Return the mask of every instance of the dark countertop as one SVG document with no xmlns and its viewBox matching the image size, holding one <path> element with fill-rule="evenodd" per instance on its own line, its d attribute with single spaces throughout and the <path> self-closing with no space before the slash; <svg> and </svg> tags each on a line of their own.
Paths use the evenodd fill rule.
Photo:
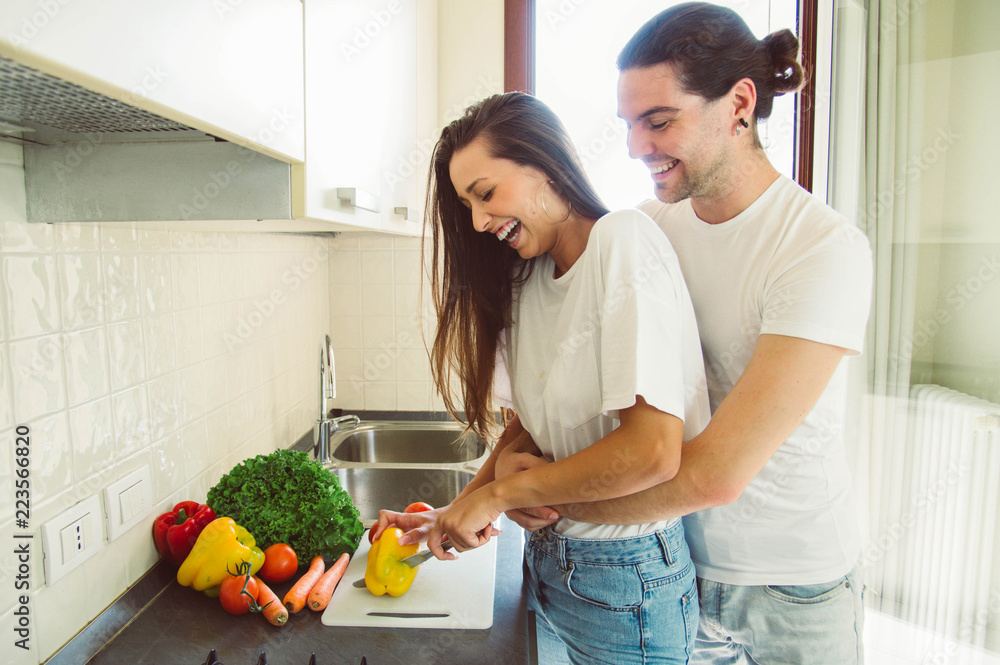
<svg viewBox="0 0 1000 665">
<path fill-rule="evenodd" d="M 202 665 L 213 648 L 224 665 L 255 665 L 262 651 L 271 665 L 307 665 L 311 654 L 316 654 L 317 665 L 357 665 L 365 655 L 368 665 L 446 665 L 487 664 L 506 665 L 535 664 L 533 619 L 527 611 L 522 582 L 523 530 L 508 521 L 498 541 L 492 628 L 481 630 L 328 627 L 321 624 L 322 613 L 305 610 L 291 616 L 285 626 L 275 627 L 258 615 L 232 616 L 223 611 L 217 600 L 179 585 L 174 578 L 175 570 L 162 561 L 48 661 L 46 665 Z M 358 412 L 364 420 L 447 420 L 438 413 Z M 291 447 L 305 451 L 311 447 L 311 433 L 305 435 Z M 291 581 L 272 587 L 280 599 L 291 586 Z"/>
<path fill-rule="evenodd" d="M 305 610 L 291 616 L 283 627 L 273 627 L 260 615 L 231 616 L 222 610 L 218 601 L 171 581 L 162 593 L 92 659 L 88 665 L 134 665 L 153 664 L 201 665 L 213 647 L 224 665 L 254 665 L 263 650 L 270 665 L 307 665 L 311 654 L 316 653 L 317 665 L 357 665 L 365 655 L 368 665 L 479 664 L 513 665 L 528 662 L 528 630 L 521 571 L 523 530 L 509 523 L 498 541 L 493 626 L 486 630 L 349 628 L 323 626 L 320 612 Z M 277 596 L 282 597 L 292 582 L 273 586 Z"/>
</svg>

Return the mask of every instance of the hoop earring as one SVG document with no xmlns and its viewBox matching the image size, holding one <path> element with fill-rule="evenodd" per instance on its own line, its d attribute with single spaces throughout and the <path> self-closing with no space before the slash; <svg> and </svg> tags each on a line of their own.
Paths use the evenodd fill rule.
<svg viewBox="0 0 1000 665">
<path fill-rule="evenodd" d="M 569 217 L 572 211 L 572 205 L 570 202 L 566 215 L 560 220 L 556 220 L 548 213 L 545 201 L 544 191 L 543 190 L 542 201 L 542 205 L 543 211 L 551 222 L 556 223 L 562 223 L 566 221 Z M 554 184 L 551 179 L 546 182 L 546 186 Z"/>
</svg>

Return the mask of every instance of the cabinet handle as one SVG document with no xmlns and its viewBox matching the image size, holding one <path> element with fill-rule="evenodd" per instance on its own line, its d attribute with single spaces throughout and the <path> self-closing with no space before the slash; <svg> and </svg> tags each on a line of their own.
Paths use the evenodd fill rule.
<svg viewBox="0 0 1000 665">
<path fill-rule="evenodd" d="M 397 215 L 402 216 L 404 220 L 418 220 L 418 213 L 416 209 L 403 206 L 405 207 L 394 207 L 393 211 Z"/>
<path fill-rule="evenodd" d="M 375 195 L 353 187 L 346 188 L 336 188 L 337 198 L 345 202 L 349 203 L 349 205 L 376 213 L 380 212 L 380 198 Z"/>
</svg>

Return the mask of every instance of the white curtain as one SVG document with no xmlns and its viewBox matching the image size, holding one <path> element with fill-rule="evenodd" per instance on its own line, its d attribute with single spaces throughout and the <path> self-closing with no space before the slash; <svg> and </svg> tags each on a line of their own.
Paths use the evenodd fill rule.
<svg viewBox="0 0 1000 665">
<path fill-rule="evenodd" d="M 864 150 L 860 203 L 862 224 L 871 242 L 875 263 L 874 298 L 867 339 L 868 381 L 865 443 L 858 452 L 863 461 L 858 479 L 868 519 L 868 537 L 863 559 L 870 606 L 891 614 L 898 614 L 901 553 L 896 536 L 907 466 L 906 439 L 916 298 L 919 221 L 919 187 L 909 176 L 906 163 L 921 146 L 921 80 L 911 75 L 911 56 L 923 31 L 920 12 L 914 12 L 910 0 L 870 0 L 868 4 Z"/>
</svg>

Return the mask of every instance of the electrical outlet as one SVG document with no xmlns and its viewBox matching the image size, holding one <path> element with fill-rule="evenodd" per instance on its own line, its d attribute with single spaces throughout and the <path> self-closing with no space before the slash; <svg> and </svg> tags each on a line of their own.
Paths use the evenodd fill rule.
<svg viewBox="0 0 1000 665">
<path fill-rule="evenodd" d="M 94 495 L 76 504 L 56 517 L 42 524 L 41 533 L 43 556 L 43 566 L 46 584 L 50 585 L 91 557 L 104 543 L 100 505 L 97 495 Z"/>
<path fill-rule="evenodd" d="M 152 509 L 152 486 L 149 465 L 144 465 L 103 489 L 104 502 L 107 520 L 108 541 L 115 540 L 131 528 L 142 522 Z"/>
</svg>

